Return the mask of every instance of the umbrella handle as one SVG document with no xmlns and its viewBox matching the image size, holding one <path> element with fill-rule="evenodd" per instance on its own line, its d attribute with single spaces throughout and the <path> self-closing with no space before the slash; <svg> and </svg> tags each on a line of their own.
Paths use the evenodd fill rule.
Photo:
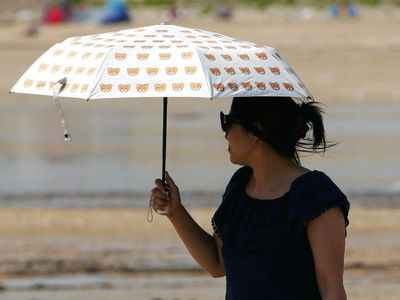
<svg viewBox="0 0 400 300">
<path fill-rule="evenodd" d="M 165 179 L 166 161 L 166 156 L 167 134 L 167 116 L 168 98 L 164 96 L 163 101 L 163 131 L 162 152 L 162 181 L 164 188 L 167 192 L 169 198 L 170 189 Z M 153 218 L 152 207 L 151 198 L 149 201 L 149 206 L 148 210 L 147 219 L 148 222 L 152 222 Z M 161 215 L 165 215 L 169 213 L 170 211 L 170 207 L 166 206 L 164 210 L 157 210 L 156 212 Z"/>
<path fill-rule="evenodd" d="M 65 87 L 67 82 L 67 78 L 64 78 L 59 80 L 53 90 L 53 99 L 56 105 L 57 110 L 61 120 L 62 129 L 63 129 L 64 140 L 69 142 L 70 140 L 71 142 L 71 135 L 69 130 L 67 124 L 64 112 L 62 108 L 60 100 L 58 98 L 59 94 L 63 91 Z"/>
<path fill-rule="evenodd" d="M 167 116 L 168 98 L 164 96 L 163 101 L 163 133 L 162 154 L 162 181 L 164 188 L 167 192 L 169 198 L 170 189 L 165 179 L 166 161 L 166 155 L 167 135 Z M 170 206 L 166 206 L 164 210 L 157 210 L 158 215 L 159 214 L 164 215 L 168 214 L 170 210 Z"/>
</svg>

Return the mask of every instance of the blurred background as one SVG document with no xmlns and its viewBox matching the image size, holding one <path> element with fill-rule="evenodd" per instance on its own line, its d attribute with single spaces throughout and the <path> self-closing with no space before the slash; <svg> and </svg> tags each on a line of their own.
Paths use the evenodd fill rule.
<svg viewBox="0 0 400 300">
<path fill-rule="evenodd" d="M 288 60 L 318 101 L 324 104 L 327 139 L 339 144 L 324 154 L 302 157 L 303 166 L 326 172 L 348 196 L 351 205 L 345 262 L 345 286 L 349 299 L 400 299 L 400 92 L 398 71 L 400 67 L 400 0 L 369 0 L 351 1 L 295 0 L 179 1 L 170 0 L 116 1 L 89 0 L 85 1 L 0 0 L 0 153 L 0 299 L 6 299 L 164 299 L 224 299 L 225 279 L 212 279 L 201 271 L 185 249 L 169 223 L 157 214 L 152 224 L 146 221 L 149 192 L 155 179 L 161 176 L 162 101 L 137 99 L 85 101 L 73 99 L 61 99 L 72 134 L 72 143 L 64 142 L 58 115 L 51 97 L 9 94 L 10 88 L 29 66 L 47 49 L 68 37 L 93 34 L 151 25 L 166 21 L 177 25 L 216 32 L 237 38 L 274 47 Z M 219 203 L 226 184 L 236 167 L 230 164 L 225 140 L 219 124 L 219 110 L 229 111 L 231 100 L 171 99 L 169 106 L 167 168 L 181 189 L 184 204 L 202 226 L 211 233 L 210 219 Z"/>
</svg>

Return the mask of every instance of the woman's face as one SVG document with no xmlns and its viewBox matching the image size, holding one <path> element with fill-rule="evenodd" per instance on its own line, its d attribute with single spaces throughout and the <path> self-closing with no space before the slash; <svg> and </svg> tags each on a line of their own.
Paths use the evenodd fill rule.
<svg viewBox="0 0 400 300">
<path fill-rule="evenodd" d="M 230 159 L 233 164 L 243 165 L 247 165 L 250 157 L 254 149 L 254 142 L 251 134 L 247 131 L 239 124 L 232 124 L 225 136 L 225 139 L 229 142 L 228 149 L 230 155 Z"/>
</svg>

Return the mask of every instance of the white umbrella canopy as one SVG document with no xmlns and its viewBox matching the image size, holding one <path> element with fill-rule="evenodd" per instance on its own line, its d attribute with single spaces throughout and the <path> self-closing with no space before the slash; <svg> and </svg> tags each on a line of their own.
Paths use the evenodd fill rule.
<svg viewBox="0 0 400 300">
<path fill-rule="evenodd" d="M 25 72 L 12 88 L 10 92 L 53 96 L 60 116 L 65 140 L 71 140 L 69 132 L 58 96 L 74 98 L 91 99 L 163 97 L 162 179 L 165 185 L 167 111 L 167 97 L 206 98 L 233 97 L 271 96 L 313 99 L 311 94 L 291 67 L 278 53 L 274 48 L 240 40 L 217 33 L 165 24 L 157 25 L 101 34 L 69 38 L 51 47 Z"/>
<path fill-rule="evenodd" d="M 310 93 L 291 67 L 273 48 L 235 39 L 221 34 L 166 24 L 157 25 L 101 34 L 69 38 L 62 42 L 56 44 L 43 54 L 22 76 L 12 88 L 10 92 L 46 95 L 53 95 L 53 91 L 58 81 L 65 78 L 65 85 L 59 96 L 87 99 L 153 97 L 195 97 L 205 98 L 259 96 L 283 96 L 303 98 L 312 98 Z"/>
</svg>

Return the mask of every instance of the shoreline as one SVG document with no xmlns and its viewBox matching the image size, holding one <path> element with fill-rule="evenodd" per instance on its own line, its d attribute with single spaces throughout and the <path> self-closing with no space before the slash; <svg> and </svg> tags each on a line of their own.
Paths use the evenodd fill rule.
<svg viewBox="0 0 400 300">
<path fill-rule="evenodd" d="M 100 192 L 90 191 L 68 192 L 47 191 L 43 192 L 28 192 L 12 194 L 0 194 L 0 209 L 67 209 L 112 208 L 132 208 L 143 209 L 148 207 L 148 192 L 123 191 L 108 191 Z M 387 190 L 389 191 L 373 191 L 345 192 L 345 193 L 351 204 L 364 207 L 400 208 L 400 192 Z M 199 208 L 218 207 L 222 196 L 222 192 L 206 191 L 181 191 L 184 197 L 187 201 L 186 206 L 190 208 Z"/>
</svg>

